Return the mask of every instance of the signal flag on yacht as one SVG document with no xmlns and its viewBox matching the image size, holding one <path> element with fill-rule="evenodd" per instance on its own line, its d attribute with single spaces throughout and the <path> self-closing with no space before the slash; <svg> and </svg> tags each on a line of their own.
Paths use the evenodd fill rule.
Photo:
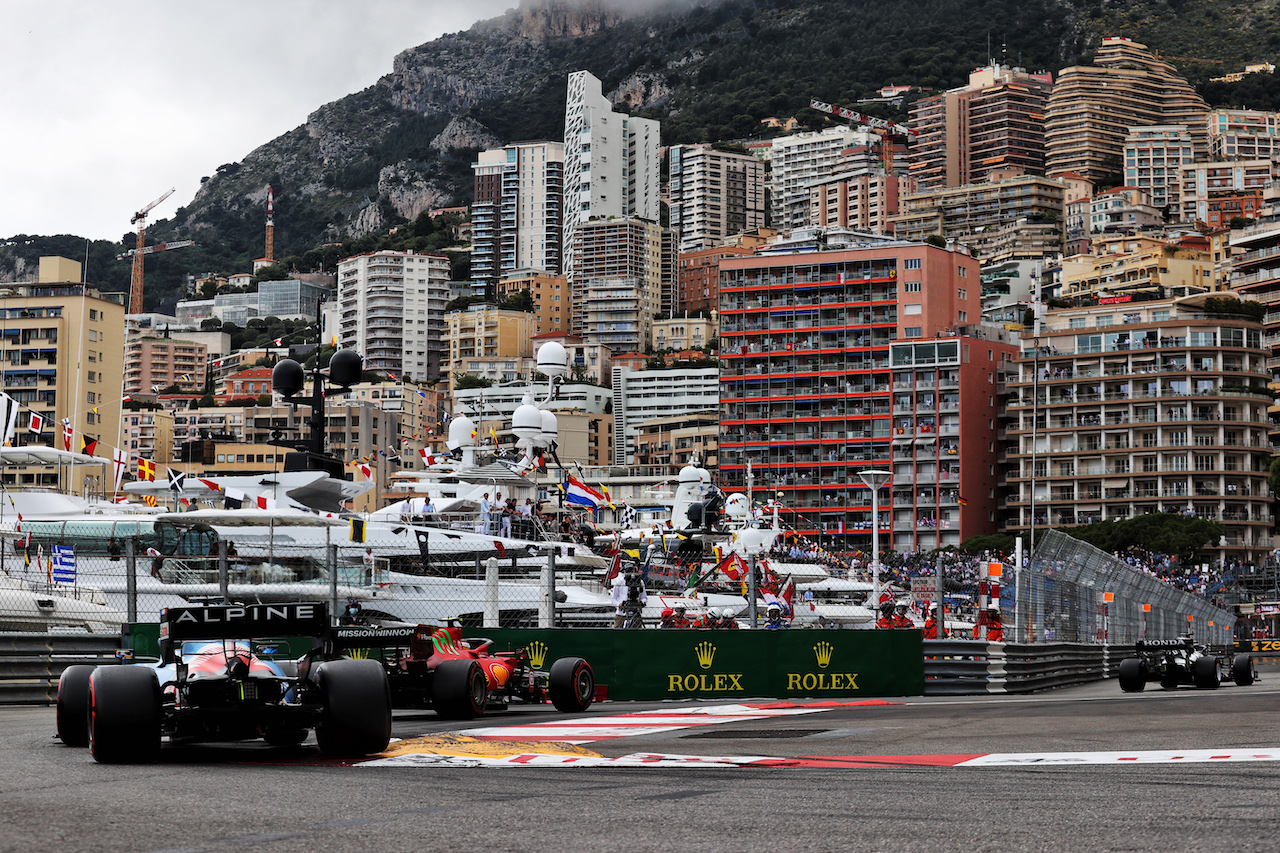
<svg viewBox="0 0 1280 853">
<path fill-rule="evenodd" d="M 122 448 L 116 448 L 113 452 L 114 480 L 114 491 L 119 491 L 122 481 L 123 475 L 128 466 L 129 458 L 129 452 Z"/>
<path fill-rule="evenodd" d="M 145 503 L 149 506 L 154 507 L 157 505 L 157 501 L 155 495 L 145 495 L 143 499 Z"/>
<path fill-rule="evenodd" d="M 180 493 L 184 491 L 186 474 L 171 467 L 167 471 L 169 483 L 169 488 L 174 491 Z"/>
<path fill-rule="evenodd" d="M 70 452 L 72 444 L 73 430 L 72 423 L 69 418 L 64 418 L 62 422 L 64 450 Z"/>
<path fill-rule="evenodd" d="M 197 478 L 200 482 L 211 490 L 216 492 L 222 490 L 221 486 L 216 482 L 202 478 Z"/>
<path fill-rule="evenodd" d="M 424 447 L 419 450 L 420 455 L 423 460 L 425 465 L 431 465 L 438 461 L 441 461 L 443 457 L 439 457 L 428 452 L 428 449 Z"/>
<path fill-rule="evenodd" d="M 358 466 L 360 471 L 367 480 L 373 480 L 373 469 L 368 465 L 363 463 Z"/>
<path fill-rule="evenodd" d="M 602 482 L 600 485 L 600 491 L 603 495 L 605 503 L 610 509 L 616 511 L 617 509 L 611 498 L 608 488 Z"/>
<path fill-rule="evenodd" d="M 580 506 L 587 506 L 593 509 L 597 509 L 605 503 L 605 497 L 594 489 L 588 486 L 569 473 L 565 490 L 567 503 Z"/>
<path fill-rule="evenodd" d="M 45 419 L 43 416 L 32 412 L 29 419 L 28 430 L 30 432 L 39 435 L 43 430 Z"/>
<path fill-rule="evenodd" d="M 0 392 L 0 428 L 4 429 L 3 437 L 0 441 L 0 444 L 8 445 L 16 432 L 17 421 L 19 414 L 19 405 L 15 399 L 5 393 Z"/>
<path fill-rule="evenodd" d="M 628 505 L 623 503 L 620 518 L 620 524 L 623 529 L 628 529 L 633 525 L 636 515 L 636 510 Z"/>
<path fill-rule="evenodd" d="M 138 476 L 140 480 L 147 481 L 154 481 L 156 474 L 156 466 L 154 461 L 140 457 L 138 463 Z"/>
<path fill-rule="evenodd" d="M 81 453 L 91 456 L 95 455 L 95 453 L 98 443 L 98 439 L 90 439 L 86 436 L 81 435 Z"/>
<path fill-rule="evenodd" d="M 259 509 L 268 510 L 276 508 L 276 500 L 262 496 L 257 496 L 256 500 L 256 504 Z"/>
<path fill-rule="evenodd" d="M 350 538 L 352 542 L 364 543 L 366 540 L 366 523 L 364 519 L 356 518 L 350 518 Z"/>
<path fill-rule="evenodd" d="M 278 347 L 282 345 L 283 338 L 278 338 L 274 339 L 274 345 Z"/>
</svg>

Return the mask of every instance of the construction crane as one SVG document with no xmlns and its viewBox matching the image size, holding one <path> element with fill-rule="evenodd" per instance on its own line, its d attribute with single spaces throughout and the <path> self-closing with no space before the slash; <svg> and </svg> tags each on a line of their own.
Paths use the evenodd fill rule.
<svg viewBox="0 0 1280 853">
<path fill-rule="evenodd" d="M 188 240 L 181 240 L 155 244 L 145 247 L 141 250 L 143 255 L 180 248 L 188 246 L 195 245 L 194 241 Z M 127 251 L 116 256 L 116 260 L 124 260 L 132 258 L 139 250 L 135 248 Z"/>
<path fill-rule="evenodd" d="M 893 152 L 890 136 L 905 137 L 913 137 L 918 135 L 918 131 L 904 125 L 828 103 L 815 100 L 810 100 L 810 108 L 866 126 L 881 137 L 882 158 L 887 175 L 893 173 Z"/>
<path fill-rule="evenodd" d="M 143 282 L 143 266 L 145 255 L 145 230 L 147 216 L 151 210 L 175 192 L 177 188 L 170 188 L 168 191 L 133 215 L 130 223 L 137 226 L 137 241 L 133 256 L 130 295 L 128 307 L 129 313 L 136 314 L 142 312 Z"/>
</svg>

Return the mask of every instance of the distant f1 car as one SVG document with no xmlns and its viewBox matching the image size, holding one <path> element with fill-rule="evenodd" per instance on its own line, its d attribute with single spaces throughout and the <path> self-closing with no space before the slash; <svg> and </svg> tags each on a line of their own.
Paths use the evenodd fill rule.
<svg viewBox="0 0 1280 853">
<path fill-rule="evenodd" d="M 562 712 L 584 712 L 595 699 L 595 678 L 590 664 L 582 658 L 568 657 L 553 661 L 549 672 L 535 668 L 527 648 L 503 652 L 491 651 L 492 640 L 482 639 L 463 640 L 458 627 L 338 627 L 334 641 L 338 649 L 381 649 L 396 707 L 431 707 L 442 717 L 465 720 L 481 715 L 488 709 L 503 709 L 511 702 L 539 703 L 549 700 Z"/>
<path fill-rule="evenodd" d="M 1196 643 L 1189 637 L 1170 640 L 1139 640 L 1136 644 L 1138 657 L 1123 659 L 1119 665 L 1118 679 L 1122 692 L 1141 692 L 1148 682 L 1159 682 L 1163 689 L 1172 689 L 1184 685 L 1213 689 L 1229 679 L 1239 686 L 1250 686 L 1257 678 L 1257 669 L 1250 655 L 1227 652 L 1212 652 L 1203 644 Z"/>
<path fill-rule="evenodd" d="M 273 745 L 300 744 L 313 728 L 321 751 L 330 756 L 356 757 L 383 751 L 389 744 L 392 720 L 388 676 L 376 661 L 340 658 L 333 654 L 327 610 L 323 603 L 169 608 L 161 617 L 160 659 L 144 660 L 121 652 L 122 665 L 71 666 L 61 674 L 57 700 L 57 732 L 65 745 L 88 746 L 95 760 L 106 763 L 147 761 L 157 758 L 164 737 L 173 742 L 227 742 L 260 738 Z M 313 637 L 313 648 L 297 661 L 280 654 L 280 642 L 260 642 L 264 637 Z"/>
</svg>

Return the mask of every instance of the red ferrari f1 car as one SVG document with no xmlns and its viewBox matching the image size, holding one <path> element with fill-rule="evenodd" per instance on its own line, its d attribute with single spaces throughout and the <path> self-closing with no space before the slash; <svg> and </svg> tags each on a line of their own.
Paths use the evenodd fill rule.
<svg viewBox="0 0 1280 853">
<path fill-rule="evenodd" d="M 493 652 L 491 639 L 462 639 L 459 627 L 432 628 L 356 627 L 336 628 L 335 642 L 344 650 L 366 649 L 371 656 L 379 650 L 391 684 L 393 704 L 397 707 L 429 707 L 445 718 L 468 719 L 482 714 L 489 709 L 504 709 L 510 702 L 541 703 L 549 700 L 561 712 L 585 711 L 595 699 L 595 677 L 589 662 L 579 657 L 566 657 L 555 660 L 548 671 L 537 669 L 528 648 Z"/>
</svg>

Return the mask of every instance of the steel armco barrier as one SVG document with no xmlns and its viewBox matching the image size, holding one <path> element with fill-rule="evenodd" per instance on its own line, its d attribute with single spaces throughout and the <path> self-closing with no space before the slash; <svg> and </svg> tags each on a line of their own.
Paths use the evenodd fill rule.
<svg viewBox="0 0 1280 853">
<path fill-rule="evenodd" d="M 1134 654 L 1133 646 L 1103 645 L 1069 643 L 1031 644 L 997 643 L 961 640 L 926 640 L 924 646 L 925 695 L 953 695 L 1023 693 L 1104 679 L 1114 675 L 1121 660 Z"/>
<path fill-rule="evenodd" d="M 59 677 L 64 669 L 74 664 L 101 664 L 113 661 L 115 652 L 122 646 L 119 636 L 84 634 L 19 634 L 0 634 L 0 705 L 29 704 L 51 704 L 55 702 Z"/>
</svg>

